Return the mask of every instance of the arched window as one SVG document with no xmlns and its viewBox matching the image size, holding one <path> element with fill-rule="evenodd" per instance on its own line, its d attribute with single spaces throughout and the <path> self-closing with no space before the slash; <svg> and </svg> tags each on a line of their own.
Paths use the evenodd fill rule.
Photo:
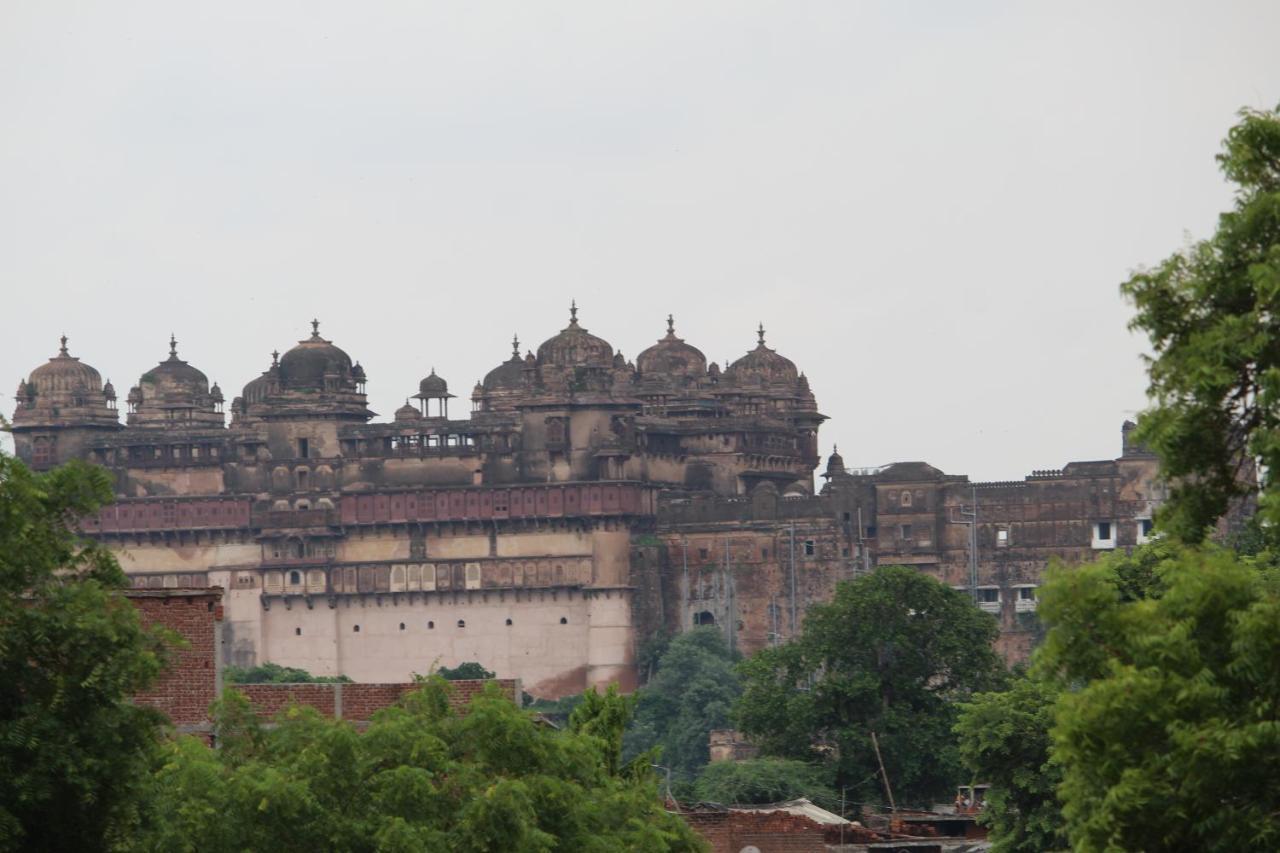
<svg viewBox="0 0 1280 853">
<path fill-rule="evenodd" d="M 301 584 L 301 573 L 295 570 L 289 572 L 289 585 L 294 586 Z"/>
<path fill-rule="evenodd" d="M 357 624 L 353 626 L 353 632 L 357 633 L 360 632 L 360 626 Z"/>
<path fill-rule="evenodd" d="M 465 628 L 466 622 L 465 624 L 465 620 L 458 620 L 457 623 L 457 627 L 460 628 Z"/>
<path fill-rule="evenodd" d="M 912 507 L 912 493 L 908 490 L 904 490 L 901 495 L 901 507 Z"/>
<path fill-rule="evenodd" d="M 430 631 L 430 629 L 434 629 L 434 622 L 429 620 L 427 623 L 427 627 Z"/>
<path fill-rule="evenodd" d="M 716 622 L 715 617 L 711 612 L 705 610 L 698 613 L 694 616 L 694 624 L 698 626 L 709 625 L 715 626 Z"/>
<path fill-rule="evenodd" d="M 561 617 L 559 621 L 560 625 L 564 625 L 568 624 L 568 622 L 567 617 Z"/>
<path fill-rule="evenodd" d="M 513 623 L 511 618 L 507 618 L 505 621 L 506 626 L 511 626 Z"/>
</svg>

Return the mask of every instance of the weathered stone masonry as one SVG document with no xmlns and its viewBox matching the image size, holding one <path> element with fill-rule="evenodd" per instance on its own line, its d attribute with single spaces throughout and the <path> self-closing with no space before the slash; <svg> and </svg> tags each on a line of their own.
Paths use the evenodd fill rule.
<svg viewBox="0 0 1280 853">
<path fill-rule="evenodd" d="M 1152 457 L 1131 446 L 1114 460 L 1075 463 L 1010 484 L 975 483 L 916 462 L 852 472 L 834 452 L 815 493 L 820 414 L 804 373 L 766 344 L 762 327 L 753 349 L 723 369 L 676 335 L 670 317 L 665 336 L 630 361 L 580 325 L 575 307 L 566 328 L 522 356 L 519 345 L 472 390 L 469 418 L 450 416 L 450 387 L 433 369 L 390 422 L 376 422 L 365 401 L 366 369 L 319 333 L 318 325 L 233 398 L 227 424 L 222 390 L 179 356 L 177 345 L 126 394 L 125 424 L 120 423 L 115 389 L 66 347 L 20 382 L 12 426 L 18 456 L 39 469 L 73 458 L 91 459 L 111 471 L 118 500 L 85 528 L 115 551 L 138 589 L 221 586 L 223 661 L 243 666 L 268 661 L 366 682 L 400 683 L 435 666 L 477 660 L 537 696 L 553 697 L 612 682 L 633 687 L 636 644 L 649 634 L 714 623 L 744 652 L 793 636 L 811 604 L 828 599 L 836 583 L 883 562 L 911 564 L 971 593 L 1001 619 L 1005 652 L 1020 657 L 1034 638 L 1034 589 L 1050 556 L 1074 559 L 1136 542 L 1163 494 Z M 976 547 L 969 538 L 976 505 Z"/>
</svg>

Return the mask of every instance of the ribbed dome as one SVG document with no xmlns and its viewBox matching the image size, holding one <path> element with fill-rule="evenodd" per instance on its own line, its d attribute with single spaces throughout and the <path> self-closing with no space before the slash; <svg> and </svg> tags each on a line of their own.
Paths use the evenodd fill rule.
<svg viewBox="0 0 1280 853">
<path fill-rule="evenodd" d="M 518 337 L 513 337 L 513 349 L 511 358 L 487 373 L 480 386 L 483 391 L 518 390 L 524 386 L 524 363 L 519 352 L 519 342 Z"/>
<path fill-rule="evenodd" d="M 243 402 L 247 404 L 261 402 L 269 392 L 271 381 L 271 373 L 277 368 L 273 367 L 272 370 L 265 372 L 245 385 L 242 392 Z"/>
<path fill-rule="evenodd" d="M 29 390 L 33 390 L 36 397 L 64 395 L 76 393 L 85 395 L 102 393 L 102 380 L 98 371 L 92 367 L 69 355 L 67 348 L 67 338 L 62 336 L 59 354 L 31 372 L 28 384 Z"/>
<path fill-rule="evenodd" d="M 611 368 L 613 361 L 613 348 L 608 342 L 591 334 L 578 324 L 576 302 L 571 307 L 571 317 L 569 325 L 559 333 L 539 346 L 537 353 L 537 361 L 540 366 L 573 367 L 590 367 Z"/>
<path fill-rule="evenodd" d="M 150 370 L 141 377 L 139 384 L 143 392 L 144 399 L 159 396 L 185 396 L 192 397 L 208 395 L 209 385 L 207 377 L 204 373 L 178 357 L 176 349 L 176 340 L 171 336 L 169 358 Z"/>
<path fill-rule="evenodd" d="M 759 340 L 757 347 L 732 363 L 725 372 L 725 378 L 739 384 L 759 383 L 763 384 L 784 383 L 794 384 L 798 378 L 797 368 L 794 363 L 766 346 L 764 342 L 764 329 L 762 325 L 758 329 Z"/>
<path fill-rule="evenodd" d="M 667 334 L 654 345 L 641 352 L 636 360 L 636 366 L 644 378 L 674 377 L 679 378 L 700 378 L 707 373 L 707 364 L 705 356 L 700 350 L 677 337 L 674 332 L 674 318 L 669 314 Z"/>
<path fill-rule="evenodd" d="M 138 426 L 223 426 L 223 417 L 218 408 L 221 396 L 216 399 L 210 392 L 208 378 L 204 373 L 178 357 L 176 340 L 171 334 L 168 358 L 142 375 L 137 386 L 131 389 L 127 399 L 130 406 L 128 424 Z"/>
<path fill-rule="evenodd" d="M 405 404 L 397 409 L 394 414 L 395 421 L 412 421 L 421 419 L 421 414 L 418 409 L 406 400 Z"/>
<path fill-rule="evenodd" d="M 279 365 L 281 386 L 287 390 L 322 390 L 326 388 L 326 376 L 334 376 L 344 383 L 352 381 L 352 360 L 344 351 L 318 335 L 318 321 L 313 321 L 313 332 L 310 338 L 301 341 L 281 357 Z"/>
</svg>

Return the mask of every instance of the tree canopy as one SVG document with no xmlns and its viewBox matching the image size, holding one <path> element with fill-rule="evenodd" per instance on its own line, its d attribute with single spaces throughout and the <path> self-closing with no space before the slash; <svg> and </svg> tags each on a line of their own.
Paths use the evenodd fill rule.
<svg viewBox="0 0 1280 853">
<path fill-rule="evenodd" d="M 1049 681 L 1019 673 L 1007 691 L 978 694 L 962 706 L 956 728 L 962 757 L 973 776 L 972 781 L 991 784 L 979 821 L 990 828 L 993 853 L 1041 853 L 1068 847 L 1056 790 L 1063 774 L 1052 754 L 1050 731 L 1060 690 Z"/>
<path fill-rule="evenodd" d="M 436 674 L 448 681 L 459 680 L 486 680 L 495 678 L 494 673 L 485 669 L 479 662 L 470 661 L 464 662 L 453 668 L 441 667 L 436 670 Z"/>
<path fill-rule="evenodd" d="M 690 781 L 709 760 L 708 735 L 712 729 L 729 728 L 731 709 L 741 690 L 732 655 L 720 630 L 710 626 L 696 628 L 672 638 L 657 662 L 655 674 L 639 692 L 635 716 L 626 736 L 626 751 L 630 756 L 655 747 L 661 747 L 660 762 L 671 771 L 673 783 L 679 786 Z"/>
<path fill-rule="evenodd" d="M 542 726 L 494 688 L 473 700 L 463 716 L 449 710 L 446 682 L 434 676 L 396 707 L 380 710 L 363 734 L 346 722 L 324 719 L 310 708 L 291 708 L 270 728 L 263 727 L 238 695 L 229 691 L 217 714 L 222 749 L 212 751 L 195 739 L 181 738 L 169 746 L 166 760 L 154 779 L 154 799 L 134 848 L 153 851 L 326 850 L 367 851 L 524 851 L 583 850 L 701 851 L 707 847 L 680 818 L 664 811 L 649 764 L 628 767 L 620 762 L 621 733 L 629 712 L 628 701 L 614 692 L 585 695 L 566 732 Z"/>
<path fill-rule="evenodd" d="M 1054 714 L 1053 755 L 1063 774 L 1059 793 L 1071 845 L 1078 850 L 1142 849 L 1147 851 L 1273 849 L 1280 845 L 1280 690 L 1280 584 L 1273 570 L 1262 570 L 1229 552 L 1215 549 L 1167 549 L 1157 564 L 1146 595 L 1129 594 L 1120 569 L 1128 558 L 1117 556 L 1080 568 L 1055 570 L 1042 591 L 1040 613 L 1050 629 L 1036 665 L 1062 689 Z"/>
<path fill-rule="evenodd" d="M 103 850 L 120 840 L 132 826 L 163 715 L 129 701 L 152 682 L 162 666 L 160 637 L 144 631 L 134 606 L 117 593 L 127 582 L 112 554 L 76 533 L 76 520 L 111 500 L 110 480 L 103 470 L 75 462 L 38 475 L 12 457 L 0 453 L 0 781 L 0 850 Z"/>
<path fill-rule="evenodd" d="M 1236 189 L 1235 207 L 1220 215 L 1216 234 L 1131 277 L 1121 288 L 1137 309 L 1130 326 L 1147 334 L 1155 355 L 1148 365 L 1152 406 L 1140 416 L 1137 437 L 1160 455 L 1163 471 L 1174 482 L 1169 502 L 1158 513 L 1158 525 L 1196 543 L 1226 514 L 1233 500 L 1252 495 L 1256 461 L 1261 479 L 1260 511 L 1274 529 L 1280 522 L 1280 499 L 1275 478 L 1280 469 L 1280 111 L 1245 110 L 1227 137 L 1217 162 Z"/>
<path fill-rule="evenodd" d="M 225 668 L 223 674 L 224 682 L 228 684 L 288 683 L 350 683 L 351 679 L 345 675 L 333 676 L 316 676 L 303 669 L 283 666 L 269 662 L 252 667 L 242 667 L 230 666 Z"/>
<path fill-rule="evenodd" d="M 761 651 L 741 665 L 745 690 L 735 712 L 742 729 L 762 746 L 763 754 L 809 761 L 825 757 L 834 764 L 836 785 L 847 787 L 856 800 L 882 802 L 886 799 L 872 740 L 875 732 L 897 804 L 926 804 L 940 796 L 949 800 L 963 772 L 953 731 L 958 701 L 999 686 L 1006 674 L 993 648 L 998 625 L 966 596 L 911 568 L 883 567 L 870 574 L 839 585 L 831 602 L 810 608 L 799 637 L 786 645 Z"/>
<path fill-rule="evenodd" d="M 702 769 L 693 788 L 694 796 L 700 801 L 727 804 L 768 804 L 804 797 L 819 803 L 823 807 L 835 811 L 839 801 L 831 787 L 829 770 L 811 763 L 791 759 L 758 758 L 739 761 L 726 761 L 709 764 Z"/>
</svg>

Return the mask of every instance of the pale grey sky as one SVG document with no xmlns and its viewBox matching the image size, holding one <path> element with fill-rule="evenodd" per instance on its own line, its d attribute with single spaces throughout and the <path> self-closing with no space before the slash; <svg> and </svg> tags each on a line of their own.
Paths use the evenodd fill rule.
<svg viewBox="0 0 1280 853">
<path fill-rule="evenodd" d="M 465 399 L 474 381 L 507 356 L 513 331 L 531 348 L 563 326 L 573 297 L 583 324 L 631 357 L 662 335 L 670 311 L 680 334 L 720 363 L 749 349 L 762 319 L 771 344 L 806 371 L 824 413 L 823 454 L 837 441 L 849 465 L 916 459 L 982 479 L 1019 478 L 1033 469 L 1118 454 L 1120 421 L 1144 404 L 1142 341 L 1125 331 L 1129 314 L 1116 289 L 1128 272 L 1209 233 L 1231 196 L 1212 159 L 1238 108 L 1280 103 L 1280 2 L 834 3 L 717 3 L 69 2 L 3 0 L 0 4 L 0 280 L 4 289 L 0 384 L 8 414 L 18 380 L 56 351 L 58 335 L 124 393 L 178 335 L 181 354 L 233 395 L 320 319 L 323 332 L 367 367 L 372 408 L 388 417 L 433 365 Z"/>
</svg>

